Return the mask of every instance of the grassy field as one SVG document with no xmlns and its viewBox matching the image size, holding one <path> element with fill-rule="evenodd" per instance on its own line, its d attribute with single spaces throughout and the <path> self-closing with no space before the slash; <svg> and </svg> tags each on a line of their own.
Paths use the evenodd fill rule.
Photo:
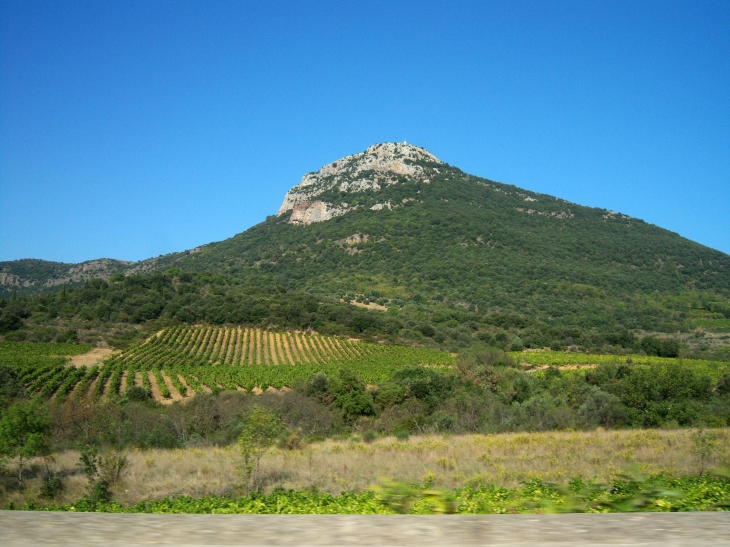
<svg viewBox="0 0 730 547">
<path fill-rule="evenodd" d="M 274 449 L 262 459 L 259 478 L 262 491 L 270 492 L 279 487 L 301 491 L 314 488 L 320 493 L 363 492 L 384 479 L 450 490 L 467 487 L 516 488 L 529 481 L 564 484 L 577 477 L 607 482 L 623 475 L 665 475 L 669 477 L 696 475 L 704 468 L 730 467 L 730 429 L 711 430 L 715 437 L 715 448 L 703 463 L 695 455 L 692 430 L 637 430 L 503 434 L 496 435 L 428 436 L 398 440 L 392 437 L 378 439 L 368 444 L 355 437 L 345 440 L 329 440 L 296 450 Z M 239 457 L 235 447 L 202 447 L 173 450 L 130 451 L 127 455 L 131 464 L 124 482 L 114 487 L 114 499 L 124 505 L 173 496 L 203 497 L 240 494 Z M 57 455 L 52 466 L 64 478 L 66 489 L 55 502 L 71 502 L 85 495 L 86 481 L 78 465 L 78 451 L 67 451 Z M 0 508 L 11 502 L 20 508 L 26 501 L 37 499 L 40 479 L 35 477 L 23 493 L 10 488 L 0 492 Z M 42 461 L 35 461 L 36 474 L 42 474 Z"/>
</svg>

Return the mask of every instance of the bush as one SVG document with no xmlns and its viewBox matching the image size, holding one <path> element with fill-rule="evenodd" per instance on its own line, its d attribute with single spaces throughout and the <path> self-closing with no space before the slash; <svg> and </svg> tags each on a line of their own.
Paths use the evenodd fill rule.
<svg viewBox="0 0 730 547">
<path fill-rule="evenodd" d="M 376 440 L 378 436 L 376 432 L 372 430 L 368 430 L 363 433 L 362 438 L 363 442 L 370 444 Z"/>
<path fill-rule="evenodd" d="M 24 394 L 23 386 L 16 371 L 12 368 L 6 365 L 0 365 L 0 401 L 9 399 L 22 397 Z"/>
<path fill-rule="evenodd" d="M 51 474 L 44 478 L 40 490 L 40 497 L 48 499 L 53 499 L 65 489 L 62 479 L 57 474 Z"/>
<path fill-rule="evenodd" d="M 641 349 L 648 355 L 673 358 L 679 356 L 680 345 L 678 341 L 672 338 L 666 339 L 661 339 L 651 336 L 647 336 L 642 339 L 640 345 Z"/>
<path fill-rule="evenodd" d="M 151 393 L 143 387 L 139 386 L 134 386 L 130 388 L 125 392 L 125 397 L 131 401 L 142 402 L 151 399 Z"/>
<path fill-rule="evenodd" d="M 381 410 L 389 408 L 402 403 L 405 399 L 405 391 L 403 387 L 394 383 L 386 383 L 380 387 L 375 398 L 375 402 Z"/>
<path fill-rule="evenodd" d="M 374 404 L 372 396 L 365 388 L 365 386 L 352 370 L 342 369 L 339 376 L 331 382 L 330 391 L 334 399 L 334 404 L 341 409 L 345 418 L 349 422 L 353 422 L 361 416 L 369 416 L 375 414 Z"/>
<path fill-rule="evenodd" d="M 618 397 L 612 394 L 606 392 L 592 385 L 585 398 L 584 402 L 579 408 L 578 413 L 581 420 L 588 425 L 597 425 L 610 427 L 622 424 L 626 418 L 626 411 Z"/>
<path fill-rule="evenodd" d="M 396 439 L 400 441 L 406 441 L 410 438 L 410 433 L 407 431 L 398 431 L 395 435 Z"/>
</svg>

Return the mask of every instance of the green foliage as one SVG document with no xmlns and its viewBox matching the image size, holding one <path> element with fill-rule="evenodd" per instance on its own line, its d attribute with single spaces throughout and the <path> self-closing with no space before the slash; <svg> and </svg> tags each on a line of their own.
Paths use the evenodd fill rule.
<svg viewBox="0 0 730 547">
<path fill-rule="evenodd" d="M 701 476 L 705 473 L 707 463 L 709 460 L 718 449 L 718 438 L 715 432 L 706 430 L 703 426 L 691 434 L 692 447 L 692 452 L 697 459 L 699 468 L 698 475 Z"/>
<path fill-rule="evenodd" d="M 65 487 L 62 478 L 55 474 L 51 474 L 44 478 L 40 488 L 40 497 L 48 499 L 53 499 L 64 491 Z"/>
<path fill-rule="evenodd" d="M 678 357 L 680 348 L 679 343 L 673 339 L 661 339 L 651 336 L 646 336 L 641 341 L 641 349 L 645 351 L 647 355 L 654 355 L 660 357 L 670 357 L 668 358 Z"/>
<path fill-rule="evenodd" d="M 147 390 L 140 386 L 132 386 L 125 392 L 125 396 L 131 401 L 143 402 L 150 399 L 151 395 Z"/>
<path fill-rule="evenodd" d="M 126 507 L 116 503 L 95 503 L 87 497 L 73 504 L 47 505 L 44 510 L 67 511 L 99 511 L 121 513 L 262 514 L 391 514 L 395 513 L 426 514 L 442 513 L 481 514 L 568 512 L 664 512 L 702 510 L 726 510 L 730 503 L 730 481 L 721 474 L 715 475 L 705 474 L 700 477 L 688 476 L 674 478 L 663 476 L 617 478 L 608 484 L 576 478 L 563 485 L 545 483 L 538 479 L 531 479 L 514 488 L 500 488 L 480 483 L 452 490 L 435 489 L 429 484 L 413 485 L 384 480 L 371 490 L 358 493 L 343 492 L 339 497 L 315 492 L 278 489 L 266 495 L 255 492 L 245 497 L 223 497 L 213 496 L 198 498 L 183 496 L 143 502 Z"/>
<path fill-rule="evenodd" d="M 24 393 L 23 385 L 16 370 L 6 365 L 0 364 L 0 408 L 6 400 L 22 397 Z"/>
<path fill-rule="evenodd" d="M 13 458 L 18 457 L 18 482 L 22 487 L 24 460 L 35 456 L 48 454 L 50 450 L 48 438 L 51 428 L 51 418 L 46 408 L 37 401 L 38 400 L 17 402 L 5 410 L 0 418 L 0 455 L 5 455 Z"/>
<path fill-rule="evenodd" d="M 243 461 L 241 472 L 244 478 L 247 494 L 250 489 L 252 477 L 254 481 L 253 485 L 255 490 L 256 485 L 254 473 L 258 471 L 259 463 L 264 454 L 275 444 L 278 437 L 284 431 L 285 427 L 279 416 L 270 410 L 261 406 L 255 405 L 244 415 L 242 431 L 238 439 L 238 445 Z"/>
<path fill-rule="evenodd" d="M 362 416 L 369 416 L 375 414 L 374 404 L 372 396 L 365 388 L 365 385 L 352 370 L 343 368 L 336 377 L 332 378 L 329 384 L 329 390 L 334 400 L 334 404 L 342 411 L 345 418 L 348 422 L 353 422 Z"/>
<path fill-rule="evenodd" d="M 121 450 L 110 450 L 106 454 L 100 455 L 97 447 L 89 444 L 82 446 L 79 462 L 88 481 L 86 501 L 94 505 L 111 503 L 112 497 L 110 488 L 122 481 L 129 467 L 129 460 Z"/>
</svg>

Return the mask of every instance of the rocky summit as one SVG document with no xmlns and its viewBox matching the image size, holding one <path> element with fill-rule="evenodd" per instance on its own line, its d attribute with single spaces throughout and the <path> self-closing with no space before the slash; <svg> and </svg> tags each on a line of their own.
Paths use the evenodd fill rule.
<svg viewBox="0 0 730 547">
<path fill-rule="evenodd" d="M 370 146 L 364 152 L 344 157 L 323 167 L 317 171 L 305 174 L 300 183 L 288 191 L 278 212 L 279 217 L 292 210 L 288 223 L 304 225 L 324 221 L 343 214 L 358 208 L 347 201 L 349 195 L 370 191 L 376 191 L 406 181 L 419 181 L 427 183 L 432 175 L 439 172 L 439 165 L 445 164 L 423 148 L 404 143 L 383 143 Z M 376 203 L 370 207 L 374 210 L 392 207 L 389 203 Z"/>
</svg>

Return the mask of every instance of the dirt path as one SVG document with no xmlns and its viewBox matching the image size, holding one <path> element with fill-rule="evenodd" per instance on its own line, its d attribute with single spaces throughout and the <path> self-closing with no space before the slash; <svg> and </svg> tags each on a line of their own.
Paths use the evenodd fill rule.
<svg viewBox="0 0 730 547">
<path fill-rule="evenodd" d="M 183 397 L 174 385 L 172 381 L 165 371 L 163 370 L 161 373 L 164 381 L 170 392 L 172 400 L 175 401 L 183 400 Z"/>
<path fill-rule="evenodd" d="M 172 398 L 166 399 L 161 395 L 154 373 L 151 371 L 147 371 L 153 398 L 158 402 L 164 404 L 172 404 L 173 400 Z"/>
<path fill-rule="evenodd" d="M 92 348 L 89 352 L 71 357 L 71 362 L 75 367 L 88 366 L 99 363 L 106 358 L 111 356 L 114 350 L 110 348 Z"/>
<path fill-rule="evenodd" d="M 276 333 L 268 332 L 268 345 L 270 349 L 269 354 L 269 364 L 279 365 L 279 358 L 277 354 L 277 350 Z"/>
<path fill-rule="evenodd" d="M 286 357 L 287 364 L 294 364 L 295 361 L 292 355 L 288 338 L 288 333 L 280 333 L 280 339 L 281 347 L 283 352 Z"/>
<path fill-rule="evenodd" d="M 305 345 L 304 335 L 300 333 L 296 333 L 295 338 L 301 355 L 306 363 L 314 364 L 315 362 L 313 356 L 309 352 L 308 346 Z"/>
<path fill-rule="evenodd" d="M 90 383 L 87 392 L 88 394 L 92 394 L 95 393 L 96 386 L 97 384 L 100 380 L 101 373 L 91 382 Z"/>
<path fill-rule="evenodd" d="M 195 395 L 197 393 L 192 388 L 186 381 L 183 375 L 179 374 L 178 373 L 178 378 L 184 387 L 186 387 L 187 391 L 187 397 L 191 397 Z"/>
<path fill-rule="evenodd" d="M 120 386 L 120 395 L 123 395 L 126 391 L 128 371 L 124 370 L 121 377 Z"/>
<path fill-rule="evenodd" d="M 286 335 L 286 340 L 291 354 L 293 358 L 292 363 L 296 364 L 298 363 L 302 363 L 303 361 L 298 352 L 296 345 L 296 341 L 293 333 L 287 332 Z"/>
<path fill-rule="evenodd" d="M 271 357 L 269 349 L 269 331 L 262 331 L 261 336 L 261 341 L 263 345 L 264 353 L 264 361 L 263 361 L 265 365 L 271 365 Z"/>
<path fill-rule="evenodd" d="M 261 345 L 261 332 L 258 328 L 253 331 L 253 336 L 255 348 L 255 361 L 252 362 L 252 364 L 263 364 L 262 358 Z"/>
<path fill-rule="evenodd" d="M 573 365 L 569 365 L 553 366 L 552 367 L 560 370 L 571 370 L 590 369 L 594 369 L 599 365 L 595 364 L 577 364 Z M 551 366 L 552 365 L 540 365 L 526 372 L 533 372 L 545 370 L 551 368 Z"/>
<path fill-rule="evenodd" d="M 244 354 L 246 357 L 245 364 L 250 365 L 255 364 L 254 355 L 254 348 L 255 344 L 254 335 L 255 331 L 252 329 L 246 329 L 246 344 L 244 347 Z"/>
<path fill-rule="evenodd" d="M 226 354 L 223 360 L 224 364 L 233 364 L 233 355 L 235 354 L 235 350 L 237 346 L 238 341 L 237 336 L 238 332 L 234 327 L 231 331 L 230 337 Z"/>
<path fill-rule="evenodd" d="M 318 363 L 323 362 L 311 339 L 309 335 L 303 334 L 302 339 L 313 362 Z"/>
</svg>

